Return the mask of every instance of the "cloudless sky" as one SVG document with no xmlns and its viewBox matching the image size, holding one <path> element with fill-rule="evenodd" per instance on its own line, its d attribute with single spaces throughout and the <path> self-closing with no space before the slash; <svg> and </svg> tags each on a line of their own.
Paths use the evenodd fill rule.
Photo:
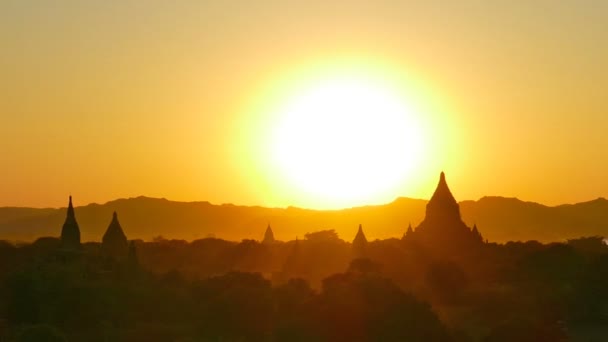
<svg viewBox="0 0 608 342">
<path fill-rule="evenodd" d="M 3 0 L 0 6 L 0 206 L 64 206 L 70 192 L 79 204 L 143 195 L 180 200 L 205 200 L 222 203 L 315 207 L 295 196 L 286 195 L 254 173 L 257 156 L 244 155 L 239 145 L 264 134 L 263 130 L 242 131 L 251 118 L 248 106 L 264 88 L 285 73 L 317 61 L 361 58 L 414 75 L 449 109 L 434 119 L 449 121 L 453 134 L 426 137 L 434 143 L 433 165 L 438 169 L 416 176 L 417 187 L 396 189 L 395 195 L 429 198 L 442 168 L 457 199 L 461 200 L 490 195 L 512 196 L 548 204 L 584 201 L 608 194 L 608 2 L 600 0 L 566 1 L 238 1 L 53 1 Z"/>
</svg>

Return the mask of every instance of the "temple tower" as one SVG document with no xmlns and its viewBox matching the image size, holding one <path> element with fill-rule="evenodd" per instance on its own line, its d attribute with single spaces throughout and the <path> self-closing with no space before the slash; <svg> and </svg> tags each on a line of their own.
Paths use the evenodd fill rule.
<svg viewBox="0 0 608 342">
<path fill-rule="evenodd" d="M 367 246 L 368 242 L 364 233 L 362 229 L 362 225 L 360 223 L 358 230 L 358 231 L 352 243 L 353 253 L 355 258 L 363 258 L 367 256 Z"/>
<path fill-rule="evenodd" d="M 127 257 L 129 249 L 128 241 L 118 220 L 116 211 L 115 213 L 114 211 L 112 220 L 102 239 L 101 250 L 102 254 L 106 256 L 112 257 L 116 259 L 123 259 Z"/>
<path fill-rule="evenodd" d="M 462 221 L 459 205 L 452 194 L 447 184 L 445 174 L 442 172 L 436 189 L 426 207 L 426 215 L 424 220 L 415 230 L 413 235 L 416 241 L 428 248 L 436 251 L 449 253 L 459 249 L 472 247 L 480 242 L 478 236 L 479 232 L 475 233 Z"/>
<path fill-rule="evenodd" d="M 266 229 L 262 243 L 265 244 L 271 244 L 275 242 L 275 240 L 273 232 L 271 227 L 269 223 Z"/>
<path fill-rule="evenodd" d="M 413 238 L 413 229 L 411 223 L 409 223 L 407 230 L 402 237 L 402 240 L 405 241 Z"/>
<path fill-rule="evenodd" d="M 62 248 L 67 249 L 74 250 L 79 249 L 81 245 L 80 236 L 80 230 L 78 224 L 76 220 L 73 206 L 72 201 L 72 196 L 70 196 L 66 219 L 63 225 L 61 233 L 61 242 Z"/>
</svg>

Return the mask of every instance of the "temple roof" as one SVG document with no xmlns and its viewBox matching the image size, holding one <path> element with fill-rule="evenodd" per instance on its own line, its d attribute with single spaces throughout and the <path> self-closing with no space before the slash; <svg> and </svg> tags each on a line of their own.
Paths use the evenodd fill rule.
<svg viewBox="0 0 608 342">
<path fill-rule="evenodd" d="M 441 172 L 439 182 L 434 193 L 429 202 L 439 202 L 439 201 L 447 203 L 457 203 L 448 186 L 444 172 Z"/>
<path fill-rule="evenodd" d="M 462 220 L 458 203 L 452 194 L 447 184 L 445 173 L 442 172 L 436 189 L 426 207 L 426 216 L 419 226 L 415 230 L 415 236 L 416 240 L 427 248 L 433 249 L 435 253 L 450 255 L 459 253 L 459 249 L 468 248 L 477 244 L 480 240 Z"/>
<path fill-rule="evenodd" d="M 67 217 L 73 217 L 74 219 L 75 215 L 74 210 L 72 202 L 72 197 L 70 194 L 69 199 L 69 203 L 67 211 Z"/>
<path fill-rule="evenodd" d="M 271 243 L 275 242 L 275 240 L 273 232 L 271 227 L 269 223 L 268 225 L 264 235 L 263 243 Z"/>
<path fill-rule="evenodd" d="M 75 214 L 72 202 L 72 195 L 69 198 L 69 206 L 68 204 L 66 219 L 62 227 L 61 238 L 62 244 L 64 248 L 78 248 L 80 245 L 80 232 L 78 224 L 75 217 Z"/>
<path fill-rule="evenodd" d="M 366 247 L 368 242 L 363 231 L 362 226 L 360 223 L 358 230 L 358 231 L 352 243 L 352 246 L 355 258 L 363 258 L 367 256 L 366 250 L 367 248 Z"/>
<path fill-rule="evenodd" d="M 460 212 L 458 203 L 452 194 L 447 184 L 445 173 L 441 171 L 439 182 L 435 191 L 427 205 L 426 210 L 426 216 L 425 220 L 437 218 L 460 221 Z"/>
<path fill-rule="evenodd" d="M 362 229 L 362 225 L 360 223 L 358 230 L 358 231 L 353 241 L 354 245 L 356 243 L 367 243 L 367 240 L 365 235 Z"/>
<path fill-rule="evenodd" d="M 125 235 L 123 230 L 118 220 L 116 211 L 115 213 L 114 211 L 112 220 L 105 233 L 103 237 L 103 243 L 111 243 L 115 241 L 118 241 L 126 245 L 127 241 L 126 235 Z"/>
</svg>

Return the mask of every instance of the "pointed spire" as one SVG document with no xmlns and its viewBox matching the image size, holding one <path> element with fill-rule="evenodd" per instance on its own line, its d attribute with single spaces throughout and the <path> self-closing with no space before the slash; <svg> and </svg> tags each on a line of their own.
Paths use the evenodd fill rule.
<svg viewBox="0 0 608 342">
<path fill-rule="evenodd" d="M 119 221 L 118 220 L 117 213 L 115 210 L 113 213 L 111 222 L 106 233 L 107 234 L 110 229 L 117 230 L 123 235 L 124 235 L 124 232 L 122 230 L 122 228 Z"/>
<path fill-rule="evenodd" d="M 435 191 L 430 201 L 437 200 L 442 200 L 456 203 L 456 201 L 451 192 L 448 186 L 446 179 L 445 173 L 442 171 L 440 175 L 440 179 L 437 186 Z"/>
<path fill-rule="evenodd" d="M 116 258 L 120 259 L 125 257 L 128 253 L 128 244 L 126 236 L 118 220 L 116 211 L 114 210 L 112 220 L 105 233 L 102 239 L 102 243 L 101 248 L 103 254 Z"/>
<path fill-rule="evenodd" d="M 70 217 L 70 216 L 73 217 L 75 216 L 74 211 L 73 205 L 72 202 L 72 197 L 70 194 L 69 198 L 69 202 L 67 212 L 67 216 Z"/>
<path fill-rule="evenodd" d="M 474 226 L 471 232 L 473 234 L 474 238 L 482 242 L 483 242 L 483 238 L 480 232 L 479 232 L 477 227 L 475 223 Z"/>
<path fill-rule="evenodd" d="M 360 223 L 359 226 L 358 231 L 352 243 L 352 246 L 355 258 L 362 258 L 366 256 L 367 243 L 368 243 L 367 239 L 363 231 L 362 226 Z"/>
<path fill-rule="evenodd" d="M 441 172 L 436 190 L 426 206 L 426 214 L 422 223 L 417 227 L 413 236 L 416 244 L 432 252 L 441 257 L 461 254 L 462 250 L 473 247 L 474 235 L 472 229 L 465 224 L 461 218 L 460 207 L 458 203 L 452 194 L 448 186 L 445 173 Z"/>
<path fill-rule="evenodd" d="M 425 220 L 429 219 L 432 220 L 438 219 L 444 221 L 461 221 L 459 206 L 451 192 L 447 184 L 445 173 L 441 171 L 439 182 L 436 189 L 428 203 L 426 209 L 426 216 Z"/>
<path fill-rule="evenodd" d="M 359 223 L 358 231 L 353 241 L 353 243 L 357 243 L 359 242 L 366 243 L 368 242 L 364 233 L 362 229 L 362 225 L 360 224 Z"/>
<path fill-rule="evenodd" d="M 403 235 L 402 238 L 402 240 L 409 240 L 413 238 L 413 229 L 411 223 L 412 222 L 410 222 L 406 231 Z"/>
<path fill-rule="evenodd" d="M 70 194 L 69 199 L 69 203 L 68 205 L 66 219 L 63 225 L 61 233 L 61 240 L 63 248 L 70 249 L 78 249 L 80 246 L 80 232 L 78 224 L 75 217 L 75 214 L 72 202 L 72 197 Z"/>
<path fill-rule="evenodd" d="M 271 244 L 275 242 L 275 240 L 273 232 L 271 227 L 269 223 L 268 225 L 264 235 L 264 239 L 263 239 L 262 243 L 267 244 Z"/>
</svg>

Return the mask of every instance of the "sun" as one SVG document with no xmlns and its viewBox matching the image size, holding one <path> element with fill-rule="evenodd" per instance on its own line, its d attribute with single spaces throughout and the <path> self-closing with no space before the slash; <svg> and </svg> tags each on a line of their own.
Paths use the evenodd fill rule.
<svg viewBox="0 0 608 342">
<path fill-rule="evenodd" d="M 315 80 L 300 86 L 291 94 L 287 94 L 275 114 L 276 122 L 273 126 L 269 153 L 275 170 L 292 187 L 303 193 L 313 202 L 328 207 L 345 207 L 387 200 L 387 195 L 392 200 L 424 154 L 423 134 L 416 108 L 398 88 L 385 80 L 359 75 L 334 75 Z"/>
</svg>

